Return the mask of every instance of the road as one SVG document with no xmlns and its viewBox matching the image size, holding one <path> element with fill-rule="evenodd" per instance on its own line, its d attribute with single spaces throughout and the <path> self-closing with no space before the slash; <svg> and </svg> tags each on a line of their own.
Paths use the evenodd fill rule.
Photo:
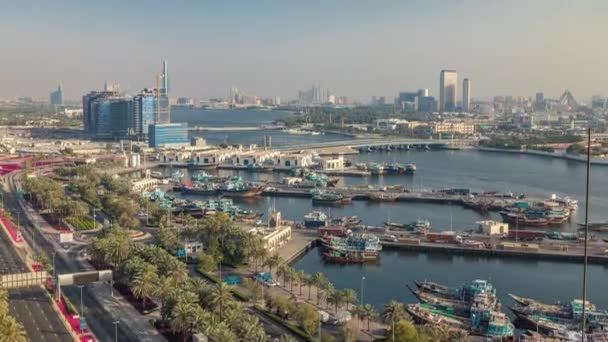
<svg viewBox="0 0 608 342">
<path fill-rule="evenodd" d="M 44 251 L 51 261 L 53 253 L 57 250 L 57 254 L 55 260 L 56 271 L 61 274 L 83 271 L 84 269 L 74 260 L 74 256 L 69 254 L 64 250 L 58 246 L 54 246 L 48 242 L 41 232 L 34 228 L 28 217 L 16 203 L 14 184 L 11 174 L 10 179 L 11 193 L 5 193 L 4 200 L 5 205 L 15 216 L 18 210 L 20 213 L 20 221 L 24 237 L 31 246 Z M 99 341 L 113 341 L 115 337 L 114 332 L 113 317 L 103 307 L 92 293 L 93 288 L 90 284 L 83 287 L 83 303 L 85 312 L 85 316 L 89 328 Z M 62 287 L 62 293 L 66 295 L 75 306 L 79 306 L 80 302 L 80 289 L 74 286 Z M 128 327 L 118 324 L 118 334 L 121 341 L 137 341 L 139 340 Z"/>
<path fill-rule="evenodd" d="M 58 314 L 53 308 L 50 298 L 45 294 L 45 290 L 39 287 L 30 287 L 32 288 L 14 289 L 9 290 L 9 312 L 24 326 L 27 336 L 30 341 L 38 341 L 65 342 L 73 340 L 60 318 Z M 12 244 L 3 228 L 0 237 L 0 274 L 24 273 L 29 272 L 25 264 L 14 249 Z"/>
</svg>

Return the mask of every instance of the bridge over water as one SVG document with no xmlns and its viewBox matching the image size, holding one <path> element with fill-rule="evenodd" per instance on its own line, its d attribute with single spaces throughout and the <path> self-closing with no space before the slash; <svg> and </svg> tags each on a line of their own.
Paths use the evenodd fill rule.
<svg viewBox="0 0 608 342">
<path fill-rule="evenodd" d="M 470 145 L 477 141 L 473 139 L 459 139 L 441 140 L 402 138 L 394 138 L 376 139 L 353 139 L 341 141 L 293 145 L 273 148 L 274 150 L 287 152 L 292 151 L 342 147 L 349 147 L 355 149 L 359 149 L 385 147 L 389 146 L 392 147 L 406 146 L 413 147 L 438 147 L 443 148 L 450 147 L 461 147 Z"/>
</svg>

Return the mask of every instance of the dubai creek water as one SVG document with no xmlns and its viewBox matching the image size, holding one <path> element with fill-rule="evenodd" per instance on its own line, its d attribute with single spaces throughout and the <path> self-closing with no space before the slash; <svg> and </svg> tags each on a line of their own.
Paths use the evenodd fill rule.
<svg viewBox="0 0 608 342">
<path fill-rule="evenodd" d="M 406 284 L 413 285 L 414 280 L 429 280 L 455 286 L 476 279 L 488 279 L 496 286 L 503 302 L 510 304 L 508 292 L 551 302 L 566 301 L 582 296 L 582 265 L 576 263 L 473 256 L 457 256 L 410 252 L 382 251 L 378 263 L 366 265 L 332 265 L 324 263 L 316 249 L 296 260 L 292 267 L 311 273 L 321 271 L 339 288 L 352 288 L 359 291 L 363 285 L 364 301 L 380 307 L 391 299 L 415 303 L 415 299 L 408 291 Z M 497 191 L 529 194 L 538 197 L 548 197 L 553 193 L 579 200 L 579 209 L 568 224 L 560 229 L 574 232 L 577 223 L 584 220 L 585 163 L 535 156 L 472 151 L 451 151 L 443 150 L 419 151 L 413 150 L 370 153 L 347 157 L 354 162 L 385 162 L 416 163 L 418 170 L 414 176 L 344 177 L 339 185 L 379 185 L 402 184 L 412 189 L 457 187 L 481 191 Z M 358 215 L 367 225 L 380 225 L 385 221 L 410 222 L 417 219 L 428 219 L 435 230 L 461 230 L 474 228 L 476 220 L 501 218 L 495 213 L 484 215 L 458 206 L 410 203 L 391 203 L 371 204 L 355 201 L 350 205 L 339 208 L 312 207 L 310 199 L 275 198 L 263 198 L 238 204 L 266 213 L 270 206 L 280 210 L 285 218 L 299 221 L 307 213 L 313 210 L 323 210 L 335 217 Z M 285 112 L 230 111 L 206 111 L 184 109 L 173 111 L 173 121 L 186 121 L 193 126 L 218 127 L 258 126 L 292 114 Z M 201 131 L 194 134 L 202 136 L 210 143 L 223 142 L 227 134 L 231 143 L 260 143 L 264 134 L 272 134 L 274 143 L 278 134 L 282 145 L 297 144 L 314 141 L 345 140 L 343 136 L 324 135 L 318 136 L 301 136 L 275 131 L 220 132 Z M 593 166 L 591 172 L 590 221 L 608 220 L 608 166 Z M 588 272 L 589 286 L 589 299 L 601 308 L 608 308 L 608 266 L 591 265 Z M 286 174 L 237 172 L 247 180 L 278 180 Z M 230 171 L 217 171 L 222 174 L 234 174 Z"/>
</svg>

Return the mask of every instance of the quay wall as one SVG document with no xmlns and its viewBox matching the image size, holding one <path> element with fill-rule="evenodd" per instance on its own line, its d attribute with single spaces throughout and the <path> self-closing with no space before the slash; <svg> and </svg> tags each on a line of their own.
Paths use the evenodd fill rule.
<svg viewBox="0 0 608 342">
<path fill-rule="evenodd" d="M 564 152 L 550 152 L 530 150 L 505 149 L 495 148 L 477 147 L 477 150 L 483 152 L 509 153 L 514 154 L 523 154 L 548 157 L 579 162 L 587 162 L 586 156 L 570 155 Z M 591 160 L 591 164 L 596 165 L 604 165 L 608 166 L 608 159 L 592 158 Z"/>
<path fill-rule="evenodd" d="M 561 253 L 546 251 L 505 250 L 501 249 L 471 248 L 450 245 L 432 244 L 425 243 L 423 244 L 412 244 L 400 242 L 393 243 L 389 242 L 382 242 L 383 249 L 388 250 L 401 250 L 434 253 L 440 253 L 454 255 L 474 255 L 500 257 L 515 258 L 521 258 L 541 260 L 563 261 L 574 262 L 583 262 L 584 256 L 581 254 Z M 588 263 L 608 265 L 608 256 L 598 255 L 588 255 Z"/>
</svg>

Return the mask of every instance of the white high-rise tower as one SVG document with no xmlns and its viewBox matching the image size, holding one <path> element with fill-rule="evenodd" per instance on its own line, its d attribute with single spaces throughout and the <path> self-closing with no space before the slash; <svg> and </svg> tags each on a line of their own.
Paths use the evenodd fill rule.
<svg viewBox="0 0 608 342">
<path fill-rule="evenodd" d="M 466 78 L 463 81 L 463 98 L 462 103 L 463 111 L 466 112 L 470 112 L 471 94 L 471 83 L 470 79 Z"/>
<path fill-rule="evenodd" d="M 458 78 L 456 70 L 442 70 L 440 74 L 440 113 L 444 112 L 448 112 L 455 111 L 457 104 L 457 86 Z"/>
<path fill-rule="evenodd" d="M 169 81 L 168 68 L 168 64 L 167 60 L 164 60 L 163 63 L 161 79 L 162 83 L 161 84 L 161 89 L 165 91 L 165 93 L 167 93 L 169 88 Z"/>
</svg>

